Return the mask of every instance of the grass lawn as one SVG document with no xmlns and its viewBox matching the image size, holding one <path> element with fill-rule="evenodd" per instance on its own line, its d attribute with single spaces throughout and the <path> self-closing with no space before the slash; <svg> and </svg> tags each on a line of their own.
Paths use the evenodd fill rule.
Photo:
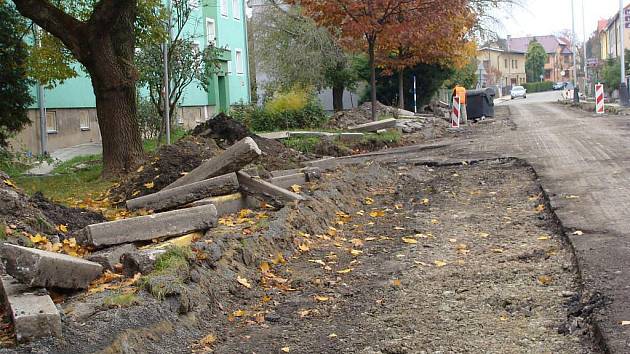
<svg viewBox="0 0 630 354">
<path fill-rule="evenodd" d="M 51 176 L 19 176 L 13 177 L 17 184 L 29 194 L 33 194 L 40 191 L 48 198 L 64 204 L 73 204 L 72 201 L 82 200 L 88 198 L 94 199 L 99 197 L 115 184 L 111 181 L 101 178 L 102 166 L 101 155 L 85 156 L 77 157 L 62 163 L 54 168 Z"/>
</svg>

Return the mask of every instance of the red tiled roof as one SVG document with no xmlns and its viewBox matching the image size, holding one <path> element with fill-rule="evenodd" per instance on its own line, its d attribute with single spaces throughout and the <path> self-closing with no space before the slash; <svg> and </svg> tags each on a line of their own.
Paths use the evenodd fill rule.
<svg viewBox="0 0 630 354">
<path fill-rule="evenodd" d="M 606 29 L 606 28 L 608 24 L 608 20 L 604 19 L 600 19 L 599 21 L 598 19 L 597 31 L 600 32 Z"/>
</svg>

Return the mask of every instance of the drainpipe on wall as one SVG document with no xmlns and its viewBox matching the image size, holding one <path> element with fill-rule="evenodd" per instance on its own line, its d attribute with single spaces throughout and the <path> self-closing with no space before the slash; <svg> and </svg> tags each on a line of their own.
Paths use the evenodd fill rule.
<svg viewBox="0 0 630 354">
<path fill-rule="evenodd" d="M 40 84 L 38 87 L 38 104 L 39 112 L 40 134 L 40 142 L 41 154 L 45 156 L 49 155 L 48 154 L 47 147 L 47 130 L 46 115 L 45 94 L 44 87 Z"/>
</svg>

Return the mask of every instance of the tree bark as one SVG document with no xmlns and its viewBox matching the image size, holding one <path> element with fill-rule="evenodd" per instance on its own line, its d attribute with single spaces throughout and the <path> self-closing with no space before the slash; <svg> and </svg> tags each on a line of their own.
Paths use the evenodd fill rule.
<svg viewBox="0 0 630 354">
<path fill-rule="evenodd" d="M 375 45 L 376 39 L 372 38 L 368 40 L 369 63 L 370 71 L 370 76 L 371 98 L 371 117 L 373 121 L 377 121 L 376 106 L 376 81 L 375 58 Z"/>
<path fill-rule="evenodd" d="M 136 93 L 136 82 L 139 77 L 134 65 L 135 36 L 134 26 L 137 10 L 137 0 L 101 0 L 96 3 L 88 21 L 79 21 L 56 7 L 46 0 L 14 0 L 17 9 L 24 16 L 32 20 L 42 28 L 61 40 L 77 60 L 83 64 L 90 75 L 96 100 L 98 119 L 103 146 L 103 176 L 112 176 L 130 171 L 143 153 L 141 136 L 137 120 Z"/>
<path fill-rule="evenodd" d="M 400 109 L 405 109 L 404 92 L 404 69 L 400 69 L 398 73 L 398 94 L 399 96 L 398 105 Z"/>
<path fill-rule="evenodd" d="M 343 110 L 344 109 L 343 104 L 343 97 L 344 91 L 345 89 L 343 85 L 337 84 L 332 87 L 333 104 L 333 108 L 335 112 L 338 112 Z"/>
</svg>

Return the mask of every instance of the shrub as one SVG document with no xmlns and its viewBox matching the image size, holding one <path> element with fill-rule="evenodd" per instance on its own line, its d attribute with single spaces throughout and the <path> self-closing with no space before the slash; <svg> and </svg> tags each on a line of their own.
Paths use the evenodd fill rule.
<svg viewBox="0 0 630 354">
<path fill-rule="evenodd" d="M 526 83 L 522 85 L 527 91 L 527 93 L 533 93 L 538 92 L 549 91 L 553 90 L 553 87 L 554 83 L 549 81 L 543 81 L 545 82 L 540 82 Z"/>
<path fill-rule="evenodd" d="M 314 94 L 299 90 L 276 95 L 273 99 L 266 103 L 264 107 L 239 105 L 233 107 L 231 113 L 232 117 L 245 125 L 250 129 L 254 131 L 270 131 L 288 129 L 315 128 L 322 126 L 326 122 L 327 118 L 323 108 Z"/>
</svg>

